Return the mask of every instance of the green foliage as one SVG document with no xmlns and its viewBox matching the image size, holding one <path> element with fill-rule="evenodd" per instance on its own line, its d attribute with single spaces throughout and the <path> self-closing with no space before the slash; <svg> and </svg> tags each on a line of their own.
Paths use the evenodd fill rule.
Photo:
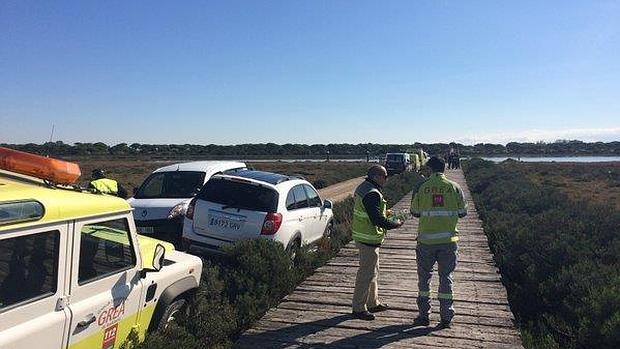
<svg viewBox="0 0 620 349">
<path fill-rule="evenodd" d="M 535 183 L 522 171 L 521 164 L 514 162 L 495 164 L 477 158 L 464 164 L 464 170 L 492 249 L 508 290 L 509 300 L 524 333 L 524 344 L 529 348 L 620 348 L 620 213 L 612 207 L 572 201 L 556 188 Z"/>
<path fill-rule="evenodd" d="M 329 185 L 327 183 L 324 179 L 318 179 L 314 181 L 313 181 L 312 185 L 317 189 L 321 189 Z"/>
<path fill-rule="evenodd" d="M 353 198 L 334 204 L 334 224 L 330 239 L 324 239 L 315 247 L 304 247 L 298 256 L 294 267 L 281 243 L 263 239 L 241 241 L 225 251 L 224 256 L 205 258 L 200 288 L 190 302 L 186 316 L 182 316 L 163 330 L 147 335 L 146 341 L 136 347 L 143 349 L 195 348 L 230 348 L 235 338 L 248 328 L 270 308 L 278 304 L 282 298 L 291 292 L 300 282 L 335 255 L 351 238 L 351 224 L 353 205 Z M 404 195 L 422 182 L 422 178 L 413 172 L 390 177 L 384 189 L 389 204 L 394 204 Z"/>
<path fill-rule="evenodd" d="M 259 318 L 269 308 L 279 303 L 280 299 L 292 291 L 298 280 L 296 276 L 297 270 L 292 268 L 289 256 L 279 243 L 263 239 L 241 241 L 226 251 L 225 259 L 223 262 L 222 277 L 226 286 L 225 291 L 227 298 L 236 310 L 237 328 L 244 329 Z"/>
<path fill-rule="evenodd" d="M 125 143 L 109 146 L 101 142 L 66 144 L 60 141 L 41 144 L 0 144 L 2 146 L 45 155 L 62 156 L 106 155 L 123 156 L 145 156 L 163 158 L 187 158 L 187 156 L 205 158 L 244 157 L 251 156 L 257 158 L 278 158 L 297 157 L 326 159 L 328 150 L 332 158 L 338 157 L 365 158 L 367 153 L 373 157 L 381 157 L 388 152 L 404 152 L 416 149 L 423 149 L 431 155 L 441 155 L 445 153 L 452 147 L 458 150 L 462 156 L 489 155 L 523 155 L 527 154 L 540 155 L 589 155 L 598 154 L 615 155 L 620 154 L 620 142 L 601 142 L 587 143 L 579 141 L 558 141 L 551 143 L 523 143 L 511 142 L 506 145 L 481 143 L 472 146 L 454 143 L 410 144 L 316 144 L 312 145 L 300 144 L 277 144 L 271 143 L 230 145 L 160 144 L 146 144 L 134 143 L 129 146 Z"/>
<path fill-rule="evenodd" d="M 384 199 L 388 202 L 388 206 L 390 206 L 397 203 L 404 194 L 416 189 L 421 185 L 423 181 L 423 177 L 418 174 L 414 172 L 404 172 L 394 176 L 390 176 L 383 190 Z"/>
</svg>

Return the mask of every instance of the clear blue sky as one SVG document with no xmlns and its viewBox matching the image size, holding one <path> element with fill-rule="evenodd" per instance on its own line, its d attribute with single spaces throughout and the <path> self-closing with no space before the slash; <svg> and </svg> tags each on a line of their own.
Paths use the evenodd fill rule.
<svg viewBox="0 0 620 349">
<path fill-rule="evenodd" d="M 0 143 L 46 142 L 55 124 L 54 139 L 66 142 L 235 144 L 261 142 L 290 143 L 396 143 L 461 141 L 465 143 L 568 139 L 620 141 L 620 1 L 612 1 L 326 1 L 47 1 L 1 0 L 0 5 Z"/>
</svg>

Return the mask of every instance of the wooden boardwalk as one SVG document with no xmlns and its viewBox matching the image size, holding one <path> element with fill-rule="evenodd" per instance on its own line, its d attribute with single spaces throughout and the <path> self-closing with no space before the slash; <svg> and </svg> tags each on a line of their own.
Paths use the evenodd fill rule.
<svg viewBox="0 0 620 349">
<path fill-rule="evenodd" d="M 350 316 L 353 288 L 358 262 L 357 251 L 352 243 L 343 248 L 337 256 L 306 280 L 276 308 L 272 309 L 237 341 L 235 348 L 522 348 L 519 332 L 513 323 L 513 315 L 508 305 L 506 293 L 495 265 L 462 172 L 458 169 L 447 173 L 450 178 L 461 184 L 469 204 L 469 215 L 460 221 L 459 263 L 454 274 L 455 283 L 454 290 L 456 314 L 451 329 L 438 329 L 434 327 L 438 320 L 438 302 L 433 299 L 433 314 L 431 318 L 431 327 L 412 327 L 412 320 L 418 314 L 415 299 L 417 292 L 417 281 L 415 255 L 417 220 L 412 218 L 400 228 L 390 231 L 380 253 L 379 293 L 381 301 L 389 304 L 393 309 L 377 314 L 377 320 L 368 322 L 354 319 Z M 408 209 L 411 198 L 411 193 L 395 205 L 393 209 Z M 438 279 L 435 271 L 432 282 L 432 297 L 436 296 Z"/>
</svg>

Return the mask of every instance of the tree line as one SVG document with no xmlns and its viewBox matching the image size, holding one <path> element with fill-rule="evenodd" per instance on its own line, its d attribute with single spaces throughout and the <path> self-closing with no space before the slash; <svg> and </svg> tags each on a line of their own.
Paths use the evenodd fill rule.
<svg viewBox="0 0 620 349">
<path fill-rule="evenodd" d="M 187 156 L 209 158 L 236 157 L 300 157 L 315 158 L 338 157 L 363 158 L 367 155 L 374 157 L 390 152 L 410 152 L 421 149 L 430 154 L 445 154 L 451 147 L 459 152 L 461 156 L 510 156 L 533 155 L 620 155 L 620 141 L 588 143 L 576 140 L 559 140 L 551 143 L 540 142 L 532 143 L 511 142 L 505 145 L 484 143 L 472 145 L 465 145 L 458 143 L 434 143 L 388 144 L 365 143 L 355 144 L 285 144 L 265 143 L 230 145 L 164 144 L 121 143 L 111 146 L 101 142 L 67 144 L 61 141 L 38 144 L 33 143 L 21 144 L 0 144 L 1 146 L 38 154 L 54 156 L 138 156 L 174 158 Z"/>
</svg>

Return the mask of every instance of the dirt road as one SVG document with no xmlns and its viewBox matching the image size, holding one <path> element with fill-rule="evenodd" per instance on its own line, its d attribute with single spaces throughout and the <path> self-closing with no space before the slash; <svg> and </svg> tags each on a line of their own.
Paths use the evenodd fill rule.
<svg viewBox="0 0 620 349">
<path fill-rule="evenodd" d="M 319 190 L 320 196 L 324 199 L 328 199 L 334 202 L 338 202 L 346 199 L 352 196 L 354 191 L 359 184 L 364 181 L 364 177 L 358 177 L 352 179 L 341 182 L 324 188 Z"/>
</svg>

